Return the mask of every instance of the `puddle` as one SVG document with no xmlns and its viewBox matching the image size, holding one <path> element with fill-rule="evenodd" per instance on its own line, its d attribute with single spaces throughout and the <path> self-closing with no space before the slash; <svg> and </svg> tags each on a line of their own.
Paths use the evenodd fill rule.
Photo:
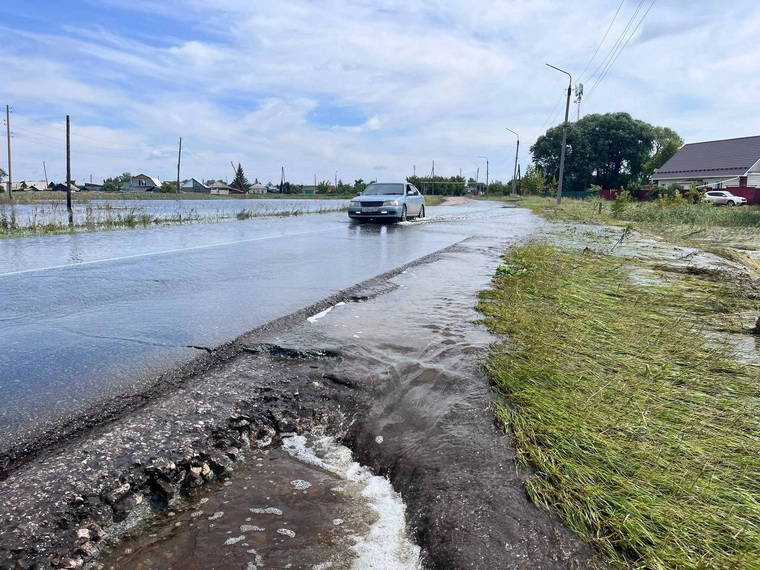
<svg viewBox="0 0 760 570">
<path fill-rule="evenodd" d="M 177 501 L 168 512 L 155 517 L 151 523 L 134 529 L 133 537 L 123 540 L 93 568 L 123 570 L 228 568 L 233 569 L 289 568 L 410 570 L 418 568 L 419 548 L 410 542 L 405 531 L 404 504 L 388 482 L 352 460 L 350 450 L 325 436 L 306 437 L 293 435 L 283 438 L 282 446 L 264 451 L 256 451 L 227 478 L 208 486 L 202 495 Z"/>
</svg>

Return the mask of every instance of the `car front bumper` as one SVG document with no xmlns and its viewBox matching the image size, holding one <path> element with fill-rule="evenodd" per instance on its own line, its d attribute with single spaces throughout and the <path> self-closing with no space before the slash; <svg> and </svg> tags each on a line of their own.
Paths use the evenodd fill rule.
<svg viewBox="0 0 760 570">
<path fill-rule="evenodd" d="M 349 217 L 355 219 L 385 219 L 400 218 L 402 214 L 403 205 L 397 206 L 381 206 L 370 208 L 354 206 L 349 206 L 348 211 Z"/>
</svg>

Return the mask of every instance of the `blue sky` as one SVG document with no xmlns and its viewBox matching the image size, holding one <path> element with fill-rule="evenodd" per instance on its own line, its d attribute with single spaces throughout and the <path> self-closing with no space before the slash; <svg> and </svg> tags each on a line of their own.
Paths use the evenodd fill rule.
<svg viewBox="0 0 760 570">
<path fill-rule="evenodd" d="M 491 179 L 510 179 L 516 139 L 504 127 L 520 132 L 523 171 L 529 160 L 529 146 L 547 127 L 561 123 L 566 77 L 544 66 L 546 61 L 569 71 L 586 85 L 582 114 L 622 110 L 651 123 L 675 128 L 688 142 L 760 134 L 760 107 L 755 100 L 760 87 L 760 57 L 755 46 L 760 25 L 760 5 L 744 0 L 721 5 L 707 0 L 585 0 L 579 3 L 556 0 L 505 1 L 293 0 L 257 4 L 248 0 L 28 0 L 0 5 L 0 55 L 5 63 L 0 88 L 0 103 L 12 105 L 14 180 L 42 179 L 45 160 L 51 180 L 65 177 L 64 115 L 72 115 L 72 168 L 75 179 L 142 172 L 165 179 L 176 177 L 176 142 L 183 136 L 183 178 L 230 177 L 230 161 L 242 163 L 250 179 L 278 181 L 281 166 L 293 182 L 332 178 L 401 180 L 413 171 L 428 172 L 434 159 L 437 174 L 474 176 L 478 164 L 483 179 L 488 155 Z"/>
</svg>

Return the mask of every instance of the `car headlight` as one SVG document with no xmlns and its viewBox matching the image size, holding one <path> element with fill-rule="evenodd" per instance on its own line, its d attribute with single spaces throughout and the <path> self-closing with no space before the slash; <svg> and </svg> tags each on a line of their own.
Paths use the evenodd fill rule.
<svg viewBox="0 0 760 570">
<path fill-rule="evenodd" d="M 383 202 L 383 205 L 386 206 L 395 206 L 399 205 L 398 200 L 390 200 L 392 201 L 387 201 Z"/>
</svg>

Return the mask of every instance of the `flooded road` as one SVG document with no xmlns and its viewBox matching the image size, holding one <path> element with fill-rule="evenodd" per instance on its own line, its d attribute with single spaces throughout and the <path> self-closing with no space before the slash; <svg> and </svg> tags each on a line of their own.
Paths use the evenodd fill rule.
<svg viewBox="0 0 760 570">
<path fill-rule="evenodd" d="M 239 354 L 187 379 L 176 389 L 12 472 L 0 488 L 0 507 L 6 514 L 0 534 L 0 553 L 31 563 L 41 557 L 68 568 L 85 561 L 96 567 L 135 568 L 410 568 L 587 568 L 592 553 L 553 517 L 530 503 L 523 486 L 530 473 L 516 470 L 514 452 L 490 413 L 491 393 L 480 367 L 494 338 L 477 322 L 477 292 L 487 287 L 506 246 L 531 236 L 538 224 L 529 213 L 487 205 L 473 211 L 452 210 L 451 216 L 416 226 L 394 226 L 393 232 L 414 229 L 457 238 L 456 245 L 406 265 L 401 271 L 372 279 L 310 312 L 240 337 Z"/>
<path fill-rule="evenodd" d="M 316 302 L 354 284 L 466 239 L 491 218 L 496 219 L 506 236 L 525 214 L 490 203 L 470 201 L 466 206 L 429 208 L 429 221 L 394 225 L 354 225 L 341 213 L 155 228 L 141 230 L 15 239 L 0 242 L 0 364 L 0 454 L 86 412 L 102 400 L 138 393 L 154 382 L 156 377 L 250 330 Z"/>
</svg>

